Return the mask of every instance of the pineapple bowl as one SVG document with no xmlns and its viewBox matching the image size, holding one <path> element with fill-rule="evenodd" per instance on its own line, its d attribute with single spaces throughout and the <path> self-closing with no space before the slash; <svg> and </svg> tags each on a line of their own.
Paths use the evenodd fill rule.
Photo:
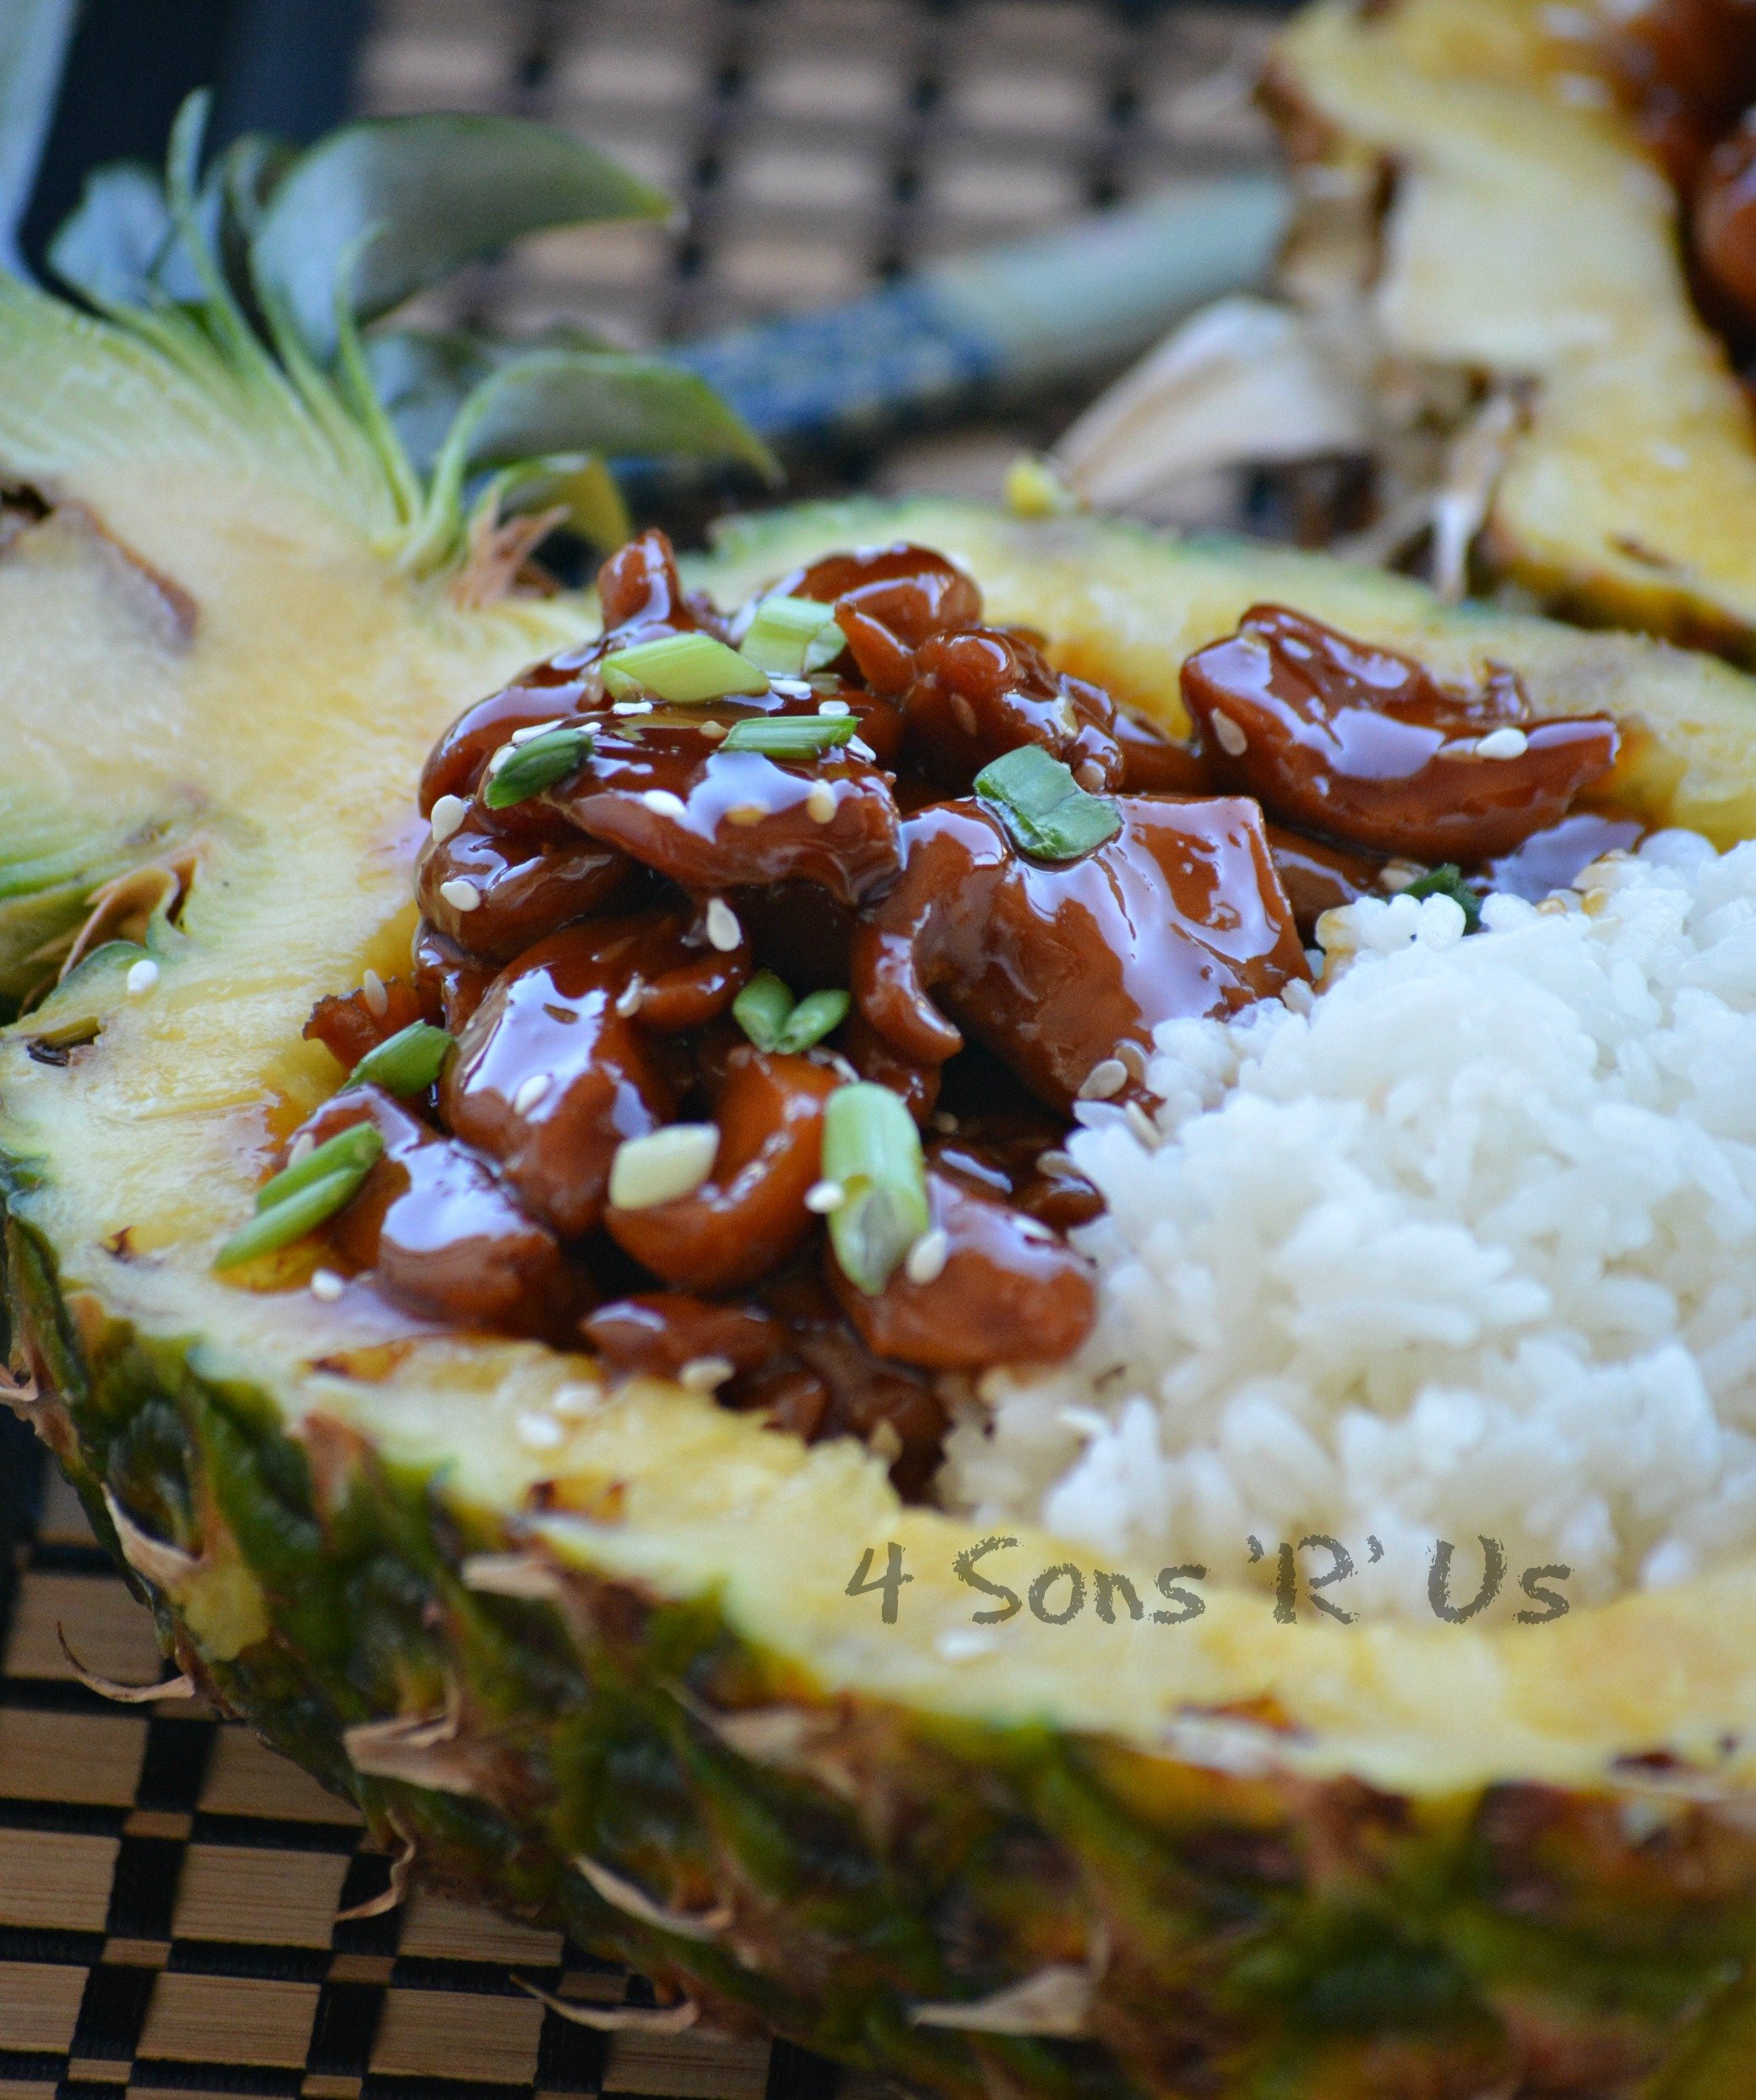
<svg viewBox="0 0 1756 2100">
<path fill-rule="evenodd" d="M 322 359 L 323 301 L 292 333 L 291 278 L 258 280 L 278 356 L 213 263 L 200 305 L 83 314 L 15 282 L 0 285 L 0 985 L 18 1014 L 0 1039 L 0 1162 L 11 1399 L 57 1455 L 189 1681 L 357 1803 L 409 1874 L 552 1920 L 655 1979 L 656 2008 L 560 2008 L 590 2025 L 763 2027 L 927 2092 L 1472 2100 L 1487 2094 L 1733 2100 L 1756 2054 L 1755 1580 L 1731 1513 L 1722 1548 L 1672 1521 L 1663 1571 L 1606 1554 L 1595 1590 L 1569 1598 L 1561 1552 L 1515 1557 L 1497 1612 L 1438 1564 L 1416 1584 L 1434 1609 L 1343 1608 L 1340 1540 L 1239 1537 L 1231 1559 L 1107 1546 L 972 1480 L 936 1494 L 894 1433 L 798 1434 L 780 1408 L 718 1404 L 732 1369 L 670 1378 L 585 1345 L 601 1305 L 541 1334 L 478 1313 L 489 1265 L 456 1265 L 421 1303 L 334 1239 L 373 1163 L 311 1205 L 310 1145 L 464 1111 L 446 1092 L 479 1005 L 378 1034 L 351 1074 L 322 1003 L 379 1023 L 437 928 L 457 996 L 481 895 L 411 886 L 477 818 L 417 802 L 423 760 L 464 713 L 546 664 L 614 666 L 588 600 L 530 588 L 503 481 L 462 509 L 465 471 L 514 456 L 470 444 L 497 415 L 545 491 L 629 434 L 631 410 L 555 442 L 557 365 L 495 378 L 427 472 L 411 464 L 359 377 L 345 302 Z M 484 812 L 558 797 L 644 714 L 798 701 L 729 748 L 821 786 L 871 782 L 839 721 L 877 720 L 875 671 L 837 683 L 825 715 L 806 670 L 829 622 L 808 590 L 848 548 L 936 549 L 1044 702 L 1033 788 L 977 795 L 1032 868 L 1101 865 L 1131 827 L 1225 806 L 1273 921 L 1274 977 L 1248 987 L 1288 1042 L 1391 972 L 1481 972 L 1514 941 L 1564 960 L 1646 905 L 1722 880 L 1756 828 L 1756 683 L 1719 660 L 1502 610 L 1449 607 L 1416 584 L 1317 557 L 928 502 L 805 508 L 731 524 L 688 583 L 751 616 L 741 635 L 668 596 L 658 641 L 701 636 L 716 688 L 669 691 L 675 649 L 529 720 L 452 799 Z M 1313 922 L 1298 825 L 1270 848 L 1239 722 L 1240 664 L 1321 648 L 1467 721 L 1471 777 L 1588 743 L 1591 837 L 1661 844 L 1598 862 L 1551 911 L 1439 857 L 1454 797 L 1378 842 Z M 855 1319 L 944 1273 L 850 1189 L 908 1177 L 864 1152 L 809 1216 Z M 1099 1182 L 1106 1146 L 1182 1157 L 1123 1058 L 1061 1118 Z M 1012 1403 L 960 1358 L 945 1401 L 967 1443 Z M 493 1139 L 471 1169 L 541 1221 L 524 1166 Z M 735 425 L 691 396 L 690 445 L 750 449 Z M 699 960 L 742 944 L 707 879 Z M 657 378 L 599 368 L 655 436 Z M 1157 1056 L 1221 1024 L 1196 1012 L 1155 1030 Z M 628 1232 L 650 1279 L 671 1274 L 677 1246 Z M 799 660 L 751 678 L 756 630 Z M 325 1124 L 347 1083 L 379 1119 Z M 751 1047 L 802 1009 L 738 1015 Z M 679 822 L 665 787 L 639 789 L 646 817 Z M 1741 938 L 1735 896 L 1699 940 Z M 852 901 L 883 911 L 889 869 Z"/>
</svg>

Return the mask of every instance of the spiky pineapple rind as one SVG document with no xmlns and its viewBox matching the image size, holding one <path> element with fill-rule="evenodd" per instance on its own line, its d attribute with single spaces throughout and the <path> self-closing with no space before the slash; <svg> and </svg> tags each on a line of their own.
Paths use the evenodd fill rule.
<svg viewBox="0 0 1756 2100">
<path fill-rule="evenodd" d="M 268 1397 L 204 1372 L 199 1346 L 144 1341 L 86 1291 L 62 1291 L 52 1250 L 14 1210 L 6 1228 L 6 1293 L 19 1352 L 41 1387 L 30 1416 L 74 1483 L 101 1537 L 127 1562 L 112 1510 L 202 1570 L 179 1592 L 129 1571 L 167 1650 L 215 1700 L 359 1806 L 387 1847 L 411 1850 L 425 1880 L 568 1928 L 582 1944 L 631 1961 L 718 2027 L 764 2025 L 824 2053 L 959 2100 L 994 2092 L 1100 2096 L 1202 2092 L 1261 2100 L 1433 2092 L 1550 2091 L 1520 2082 L 1539 2064 L 1596 2064 L 1606 2092 L 1732 2100 L 1751 2015 L 1743 1964 L 1756 1943 L 1756 1838 L 1686 1800 L 1631 1813 L 1627 1799 L 1506 1785 L 1416 1803 L 1353 1782 L 1210 1771 L 1094 1738 L 929 1717 L 872 1699 L 826 1696 L 802 1671 L 737 1635 L 712 1598 L 677 1602 L 630 1581 L 544 1562 L 528 1531 L 457 1504 L 438 1476 L 389 1464 L 359 1432 L 315 1417 L 291 1430 Z M 980 2005 L 1045 1975 L 1063 1979 L 1050 2027 L 1079 2032 L 983 2033 L 918 2022 L 920 2008 Z M 382 1775 L 351 1729 L 449 1712 L 427 1786 Z M 467 1579 L 474 1556 L 511 1553 L 547 1572 L 535 1597 L 485 1594 Z M 665 1930 L 608 1901 L 575 1863 L 583 1858 L 647 1895 L 682 1925 Z"/>
</svg>

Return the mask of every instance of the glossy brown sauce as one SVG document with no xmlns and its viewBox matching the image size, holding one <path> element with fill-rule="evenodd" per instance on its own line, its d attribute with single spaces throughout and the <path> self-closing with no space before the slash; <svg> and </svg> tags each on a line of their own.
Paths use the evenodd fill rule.
<svg viewBox="0 0 1756 2100">
<path fill-rule="evenodd" d="M 1531 721 L 1515 678 L 1498 671 L 1471 691 L 1449 690 L 1411 659 L 1362 645 L 1286 609 L 1261 605 L 1247 612 L 1237 634 L 1192 655 L 1182 670 L 1182 691 L 1213 777 L 1256 798 L 1279 820 L 1352 846 L 1433 862 L 1473 863 L 1507 852 L 1563 816 L 1578 792 L 1608 775 L 1619 748 L 1617 726 L 1605 716 Z"/>
<path fill-rule="evenodd" d="M 1507 888 L 1563 879 L 1639 828 L 1568 806 L 1615 759 L 1617 729 L 1605 719 L 1536 723 L 1509 674 L 1453 692 L 1412 661 L 1268 607 L 1188 663 L 1183 688 L 1199 735 L 1179 744 L 1051 664 L 1038 636 L 984 625 L 976 585 L 938 553 L 902 546 L 835 556 L 781 586 L 830 605 L 846 644 L 832 666 L 757 696 L 685 705 L 614 699 L 598 667 L 612 650 L 675 633 L 742 631 L 680 586 L 667 543 L 654 532 L 623 548 L 601 572 L 604 636 L 537 666 L 459 718 L 427 763 L 412 975 L 319 1001 L 307 1029 L 346 1068 L 414 1020 L 442 1020 L 458 1039 L 438 1082 L 416 1100 L 350 1085 L 307 1125 L 316 1140 L 369 1118 L 386 1145 L 360 1192 L 327 1227 L 327 1258 L 421 1317 L 593 1349 L 615 1373 L 671 1377 L 803 1438 L 856 1434 L 881 1451 L 905 1494 L 927 1491 L 948 1418 L 939 1379 L 1065 1358 L 1084 1342 L 1096 1310 L 1090 1265 L 1067 1237 L 1101 1206 L 1063 1150 L 1071 1122 L 1145 1106 L 1155 1029 L 1180 1017 L 1228 1015 L 1309 977 L 1303 944 L 1321 912 L 1444 857 Z M 856 1074 L 899 1094 L 922 1131 L 929 1227 L 873 1295 L 842 1272 L 823 1223 L 825 1107 Z M 1029 744 L 1066 767 L 1067 793 L 1099 797 L 1110 815 L 1079 844 L 1043 843 L 974 786 L 981 768 Z M 638 1208 L 610 1201 L 618 1147 L 682 1123 L 710 1127 L 712 1162 L 695 1187 Z M 851 1007 L 824 1041 L 791 1050 L 758 1047 L 731 1011 L 757 970 L 779 973 L 794 994 L 845 990 Z M 590 729 L 590 753 L 545 790 L 497 812 L 483 799 L 492 762 L 516 732 L 560 721 Z M 736 721 L 818 714 L 855 721 L 856 743 L 796 757 L 722 748 Z M 1514 755 L 1481 757 L 1481 737 L 1510 730 Z"/>
</svg>

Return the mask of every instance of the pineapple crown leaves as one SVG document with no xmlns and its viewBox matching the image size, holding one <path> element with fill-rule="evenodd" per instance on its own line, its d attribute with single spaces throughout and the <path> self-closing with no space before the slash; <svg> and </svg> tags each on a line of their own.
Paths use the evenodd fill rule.
<svg viewBox="0 0 1756 2100">
<path fill-rule="evenodd" d="M 100 169 L 49 250 L 54 272 L 125 335 L 259 438 L 269 425 L 318 476 L 348 487 L 372 536 L 409 574 L 425 577 L 453 567 L 500 509 L 553 504 L 585 537 L 613 542 L 627 527 L 606 456 L 678 454 L 743 462 L 772 477 L 773 457 L 741 418 L 696 375 L 662 359 L 617 351 L 579 331 L 558 330 L 524 343 L 371 327 L 463 264 L 541 228 L 611 218 L 669 216 L 665 197 L 577 139 L 522 119 L 436 113 L 351 122 L 301 153 L 260 134 L 240 138 L 198 173 L 209 96 L 190 97 L 174 126 L 164 182 L 136 163 Z"/>
</svg>

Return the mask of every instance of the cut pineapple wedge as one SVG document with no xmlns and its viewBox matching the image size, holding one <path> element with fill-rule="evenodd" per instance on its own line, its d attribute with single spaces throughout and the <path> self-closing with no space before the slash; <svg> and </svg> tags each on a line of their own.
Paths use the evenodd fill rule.
<svg viewBox="0 0 1756 2100">
<path fill-rule="evenodd" d="M 589 621 L 568 598 L 459 610 L 441 580 L 402 581 L 374 549 L 371 487 L 314 469 L 299 439 L 242 402 L 180 416 L 176 383 L 111 335 L 0 286 L 0 465 L 59 506 L 0 558 L 0 844 L 54 830 L 63 860 L 108 873 L 172 824 L 197 856 L 177 911 L 95 952 L 0 1039 L 0 1172 L 19 1398 L 141 1582 L 182 1667 L 334 1785 L 431 1872 L 627 1955 L 671 1993 L 946 2094 L 1209 2091 L 1268 2100 L 1513 2089 L 1536 2036 L 1634 2076 L 1688 2050 L 1700 2096 L 1739 2092 L 1751 2020 L 1740 1968 L 1756 1921 L 1756 1842 L 1719 1811 L 1756 1762 L 1756 1568 L 1526 1629 L 1276 1625 L 1266 1592 L 1216 1569 L 1199 1619 L 972 1623 L 989 1601 L 955 1574 L 970 1526 L 895 1501 L 880 1462 L 849 1441 L 808 1449 L 680 1390 L 648 1384 L 604 1399 L 585 1358 L 430 1331 L 349 1294 L 239 1289 L 209 1265 L 249 1207 L 273 1145 L 337 1080 L 299 1031 L 313 1000 L 406 957 L 416 768 L 460 707 Z M 1456 670 L 1510 663 L 1546 709 L 1603 704 L 1645 721 L 1626 794 L 1728 838 L 1756 830 L 1756 683 L 1652 643 L 1440 607 L 1416 587 L 1315 559 L 928 503 L 798 511 L 734 526 L 700 577 L 728 599 L 832 547 L 909 536 L 969 564 L 998 617 L 1041 626 L 1068 657 L 1170 721 L 1179 660 L 1266 595 Z M 1019 1525 L 1004 1565 L 1026 1573 L 1093 1557 Z M 1661 1752 L 1714 1776 L 1666 1791 Z M 151 578 L 186 610 L 160 617 Z"/>
<path fill-rule="evenodd" d="M 1679 256 L 1675 198 L 1590 65 L 1590 10 L 1554 8 L 1540 0 L 1395 0 L 1383 8 L 1317 0 L 1278 46 L 1272 80 L 1303 170 L 1307 205 L 1289 259 L 1288 280 L 1308 305 L 1331 307 L 1418 379 L 1462 369 L 1492 384 L 1529 388 L 1528 424 L 1513 444 L 1487 521 L 1490 562 L 1558 607 L 1595 621 L 1626 623 L 1756 660 L 1756 427 L 1721 347 L 1692 310 Z M 1377 223 L 1381 167 L 1394 177 L 1388 218 L 1371 238 L 1349 239 L 1340 229 L 1350 215 Z"/>
</svg>

